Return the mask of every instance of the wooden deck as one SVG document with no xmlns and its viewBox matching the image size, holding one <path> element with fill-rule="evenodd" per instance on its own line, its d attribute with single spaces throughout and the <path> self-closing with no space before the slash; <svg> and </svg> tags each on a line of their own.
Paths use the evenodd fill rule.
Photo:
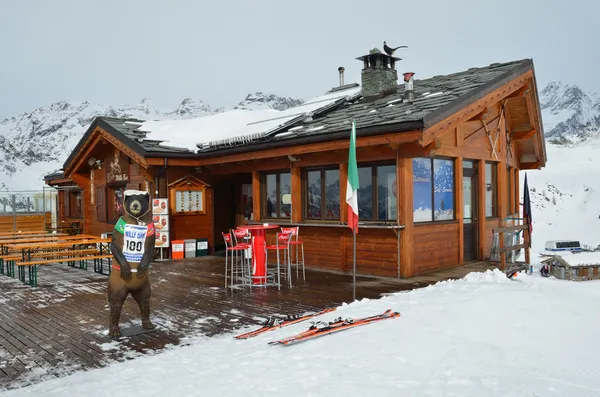
<svg viewBox="0 0 600 397">
<path fill-rule="evenodd" d="M 0 275 L 0 390 L 15 388 L 70 374 L 75 371 L 92 369 L 132 358 L 140 354 L 151 354 L 166 347 L 188 343 L 188 337 L 229 332 L 247 324 L 258 324 L 260 318 L 275 315 L 293 314 L 341 304 L 352 300 L 352 276 L 306 269 L 306 282 L 294 280 L 294 288 L 282 287 L 281 292 L 274 289 L 225 289 L 223 285 L 223 257 L 209 257 L 154 263 L 151 272 L 153 291 L 151 319 L 159 328 L 156 332 L 140 335 L 114 342 L 107 336 L 108 308 L 106 296 L 107 277 L 88 271 L 72 268 L 65 265 L 49 265 L 39 270 L 39 288 L 32 288 L 4 275 Z M 476 263 L 406 280 L 357 276 L 357 298 L 378 298 L 383 294 L 425 286 L 445 279 L 462 277 L 471 271 L 480 271 L 493 267 L 485 263 Z M 121 327 L 139 323 L 139 311 L 133 299 L 129 297 L 123 309 Z"/>
</svg>

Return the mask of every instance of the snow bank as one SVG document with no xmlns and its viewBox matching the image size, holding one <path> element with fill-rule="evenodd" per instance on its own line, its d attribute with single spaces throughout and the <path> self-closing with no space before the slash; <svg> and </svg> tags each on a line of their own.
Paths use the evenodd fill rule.
<svg viewBox="0 0 600 397">
<path fill-rule="evenodd" d="M 362 317 L 392 309 L 402 313 L 399 317 L 291 346 L 268 346 L 267 342 L 294 334 L 307 328 L 307 322 L 276 330 L 248 340 L 235 340 L 231 334 L 193 340 L 190 346 L 175 348 L 153 356 L 147 356 L 17 390 L 5 392 L 4 397 L 25 395 L 66 397 L 84 395 L 120 397 L 143 391 L 146 396 L 179 395 L 236 396 L 291 396 L 371 395 L 375 396 L 458 395 L 462 396 L 543 395 L 595 396 L 600 394 L 600 358 L 595 342 L 600 320 L 594 315 L 600 282 L 577 283 L 520 274 L 511 282 L 498 270 L 481 273 L 472 273 L 460 280 L 442 282 L 430 287 L 342 305 L 334 312 L 317 319 L 330 321 L 338 317 Z"/>
</svg>

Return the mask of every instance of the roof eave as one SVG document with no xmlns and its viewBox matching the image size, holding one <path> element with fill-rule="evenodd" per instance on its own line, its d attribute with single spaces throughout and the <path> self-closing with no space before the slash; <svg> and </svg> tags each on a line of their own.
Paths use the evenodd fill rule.
<svg viewBox="0 0 600 397">
<path fill-rule="evenodd" d="M 531 59 L 525 59 L 520 61 L 520 65 L 496 78 L 463 95 L 455 100 L 427 114 L 423 119 L 424 130 L 440 122 L 456 113 L 461 109 L 465 108 L 521 75 L 525 73 L 533 68 L 533 63 Z"/>
</svg>

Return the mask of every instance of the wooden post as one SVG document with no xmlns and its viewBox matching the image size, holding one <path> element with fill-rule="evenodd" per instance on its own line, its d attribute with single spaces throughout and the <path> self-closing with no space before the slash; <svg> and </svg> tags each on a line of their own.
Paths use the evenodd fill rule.
<svg viewBox="0 0 600 397">
<path fill-rule="evenodd" d="M 253 217 L 255 221 L 261 221 L 261 211 L 262 201 L 260 181 L 260 173 L 257 171 L 252 171 L 252 184 L 253 206 Z"/>
<path fill-rule="evenodd" d="M 413 276 L 414 272 L 413 254 L 414 250 L 414 230 L 413 207 L 413 184 L 412 177 L 413 173 L 412 158 L 401 158 L 400 155 L 401 148 L 399 148 L 397 154 L 397 190 L 398 220 L 400 224 L 405 226 L 401 232 L 400 245 L 400 259 L 401 263 L 400 276 L 403 278 L 408 278 Z"/>
<path fill-rule="evenodd" d="M 505 270 L 506 268 L 506 254 L 503 249 L 504 247 L 504 233 L 501 229 L 499 233 L 499 242 L 500 262 L 500 270 Z M 502 228 L 503 226 L 504 225 L 499 226 Z"/>
<path fill-rule="evenodd" d="M 479 160 L 477 163 L 477 222 L 478 250 L 478 259 L 483 260 L 486 258 L 487 249 L 486 248 L 486 243 L 487 239 L 486 234 L 487 230 L 486 225 L 486 201 L 485 188 L 486 190 L 485 181 L 485 160 Z"/>
<path fill-rule="evenodd" d="M 302 196 L 301 173 L 301 168 L 292 166 L 291 171 L 291 175 L 292 195 L 291 199 L 292 203 L 292 208 L 291 219 L 292 223 L 297 223 L 301 222 L 302 218 Z"/>
<path fill-rule="evenodd" d="M 463 159 L 460 157 L 455 159 L 455 195 L 456 199 L 455 210 L 455 215 L 458 222 L 459 230 L 459 243 L 458 260 L 458 264 L 463 264 L 464 260 L 464 202 L 462 181 L 463 179 Z"/>
</svg>

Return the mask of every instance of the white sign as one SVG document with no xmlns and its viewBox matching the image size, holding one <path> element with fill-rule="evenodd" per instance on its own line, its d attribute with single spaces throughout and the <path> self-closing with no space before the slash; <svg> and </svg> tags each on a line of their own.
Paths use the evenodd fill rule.
<svg viewBox="0 0 600 397">
<path fill-rule="evenodd" d="M 198 241 L 197 244 L 197 249 L 200 250 L 208 249 L 208 242 L 204 241 Z"/>
<path fill-rule="evenodd" d="M 123 253 L 128 262 L 139 263 L 141 260 L 145 250 L 145 243 L 148 227 L 146 226 L 126 224 L 124 230 L 124 236 Z"/>
</svg>

